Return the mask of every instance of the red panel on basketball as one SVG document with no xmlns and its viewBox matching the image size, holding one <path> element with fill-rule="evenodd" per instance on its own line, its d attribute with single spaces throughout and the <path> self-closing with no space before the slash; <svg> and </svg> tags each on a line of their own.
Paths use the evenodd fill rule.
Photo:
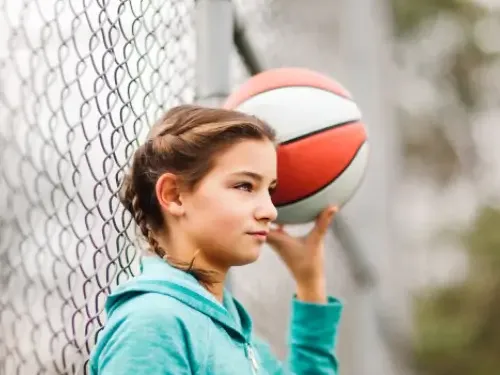
<svg viewBox="0 0 500 375">
<path fill-rule="evenodd" d="M 348 166 L 367 137 L 364 125 L 359 121 L 326 130 L 313 135 L 307 135 L 297 140 L 278 146 L 278 186 L 272 197 L 274 204 L 278 206 L 288 204 L 307 197 L 315 193 L 335 180 Z"/>
</svg>

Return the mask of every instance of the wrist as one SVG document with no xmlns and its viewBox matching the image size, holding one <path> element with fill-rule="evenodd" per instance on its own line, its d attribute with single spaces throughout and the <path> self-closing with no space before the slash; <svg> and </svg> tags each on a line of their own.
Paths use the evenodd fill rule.
<svg viewBox="0 0 500 375">
<path fill-rule="evenodd" d="M 297 299 L 304 302 L 317 303 L 327 303 L 326 282 L 325 278 L 318 278 L 310 280 L 305 280 L 297 281 L 296 289 Z"/>
</svg>

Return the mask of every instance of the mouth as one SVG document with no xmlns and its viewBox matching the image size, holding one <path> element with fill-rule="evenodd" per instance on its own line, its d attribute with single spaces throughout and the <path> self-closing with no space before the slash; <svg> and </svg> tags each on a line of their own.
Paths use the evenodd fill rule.
<svg viewBox="0 0 500 375">
<path fill-rule="evenodd" d="M 265 241 L 267 238 L 269 232 L 267 231 L 257 231 L 253 232 L 249 232 L 247 233 L 260 240 L 261 240 Z"/>
</svg>

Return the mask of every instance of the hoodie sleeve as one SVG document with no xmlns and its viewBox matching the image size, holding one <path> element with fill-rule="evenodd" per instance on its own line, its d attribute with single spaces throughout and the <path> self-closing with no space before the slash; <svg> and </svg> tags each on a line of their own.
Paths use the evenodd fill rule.
<svg viewBox="0 0 500 375">
<path fill-rule="evenodd" d="M 335 346 L 342 309 L 342 304 L 335 298 L 329 297 L 328 302 L 324 304 L 307 303 L 294 299 L 292 303 L 292 310 L 288 341 L 289 351 L 287 361 L 282 363 L 273 356 L 268 345 L 261 341 L 257 340 L 255 346 L 263 367 L 265 367 L 269 374 L 278 375 L 292 374 L 297 375 L 313 374 L 322 375 L 338 375 L 338 363 L 335 353 Z"/>
<path fill-rule="evenodd" d="M 198 371 L 188 359 L 188 343 L 182 339 L 185 335 L 183 323 L 174 316 L 147 310 L 144 311 L 136 311 L 111 322 L 103 336 L 99 355 L 92 363 L 93 373 L 97 375 L 136 375 L 140 374 L 157 375 L 190 375 Z"/>
</svg>

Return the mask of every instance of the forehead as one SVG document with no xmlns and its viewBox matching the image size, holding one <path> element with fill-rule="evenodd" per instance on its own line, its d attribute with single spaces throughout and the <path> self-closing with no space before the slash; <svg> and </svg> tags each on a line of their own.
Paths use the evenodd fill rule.
<svg viewBox="0 0 500 375">
<path fill-rule="evenodd" d="M 275 146 L 270 140 L 244 140 L 232 146 L 216 157 L 213 172 L 218 173 L 229 174 L 243 170 L 258 173 L 270 179 L 275 179 L 277 174 L 277 155 Z"/>
</svg>

